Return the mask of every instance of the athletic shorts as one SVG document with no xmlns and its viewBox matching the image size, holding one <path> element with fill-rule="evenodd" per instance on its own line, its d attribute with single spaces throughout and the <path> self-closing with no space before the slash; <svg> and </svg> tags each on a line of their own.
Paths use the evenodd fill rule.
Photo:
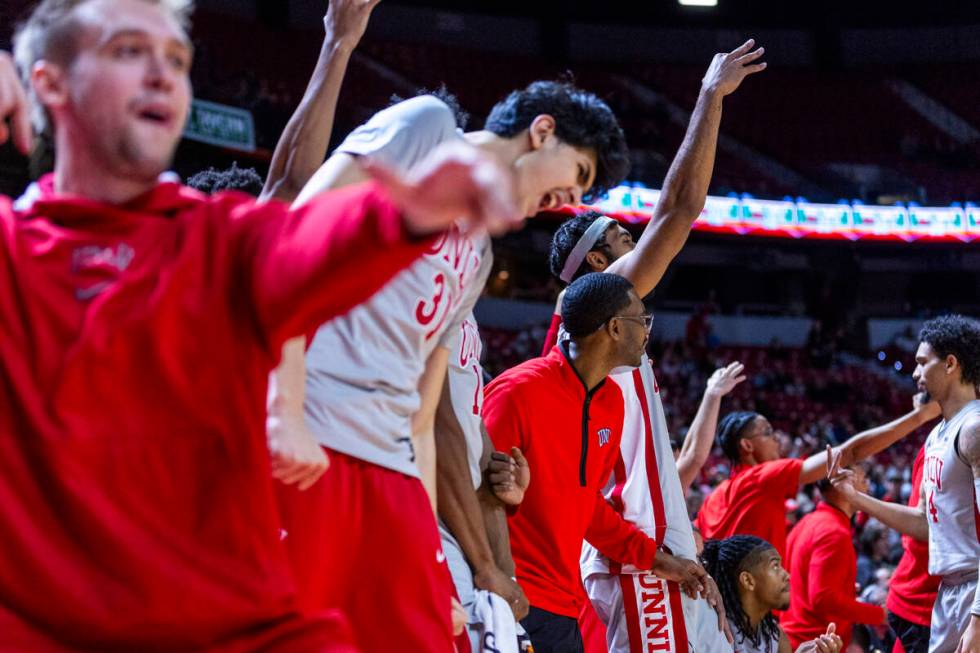
<svg viewBox="0 0 980 653">
<path fill-rule="evenodd" d="M 905 653 L 928 653 L 930 630 L 929 625 L 916 624 L 894 613 L 889 611 L 887 615 L 888 623 Z"/>
<path fill-rule="evenodd" d="M 585 589 L 599 618 L 606 626 L 607 645 L 609 653 L 629 653 L 636 650 L 670 653 L 732 653 L 732 647 L 718 627 L 718 614 L 702 599 L 692 600 L 682 593 L 675 582 L 664 580 L 651 574 L 624 574 L 620 575 L 594 574 L 584 580 Z"/>
<path fill-rule="evenodd" d="M 481 642 L 482 632 L 481 624 L 476 623 L 475 607 L 474 584 L 472 571 L 457 541 L 440 521 L 438 528 L 441 540 L 441 547 L 444 552 L 455 590 L 455 596 L 460 602 L 467 615 L 467 624 L 462 636 L 456 638 L 457 653 L 465 653 L 482 650 Z"/>
<path fill-rule="evenodd" d="M 327 449 L 331 467 L 312 488 L 302 492 L 277 482 L 284 540 L 297 584 L 301 609 L 312 614 L 327 608 L 340 608 L 349 619 L 356 644 L 366 653 L 395 650 L 410 653 L 450 653 L 454 650 L 451 619 L 452 583 L 427 494 L 419 479 Z"/>
<path fill-rule="evenodd" d="M 969 622 L 977 584 L 976 570 L 971 570 L 956 578 L 944 577 L 940 584 L 936 601 L 932 613 L 929 644 L 929 653 L 955 653 L 959 640 Z"/>
</svg>

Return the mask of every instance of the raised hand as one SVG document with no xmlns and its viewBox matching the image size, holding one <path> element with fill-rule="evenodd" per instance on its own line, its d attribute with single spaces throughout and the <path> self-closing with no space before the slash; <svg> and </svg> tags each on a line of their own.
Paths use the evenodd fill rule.
<svg viewBox="0 0 980 653">
<path fill-rule="evenodd" d="M 487 475 L 492 491 L 497 498 L 506 505 L 515 506 L 519 505 L 522 501 L 530 482 L 530 471 L 528 463 L 520 449 L 516 447 L 512 447 L 510 456 L 502 452 L 493 452 L 488 464 Z"/>
<path fill-rule="evenodd" d="M 843 645 L 842 639 L 835 633 L 836 627 L 833 622 L 828 625 L 826 633 L 815 639 L 804 642 L 796 649 L 796 653 L 839 653 Z"/>
<path fill-rule="evenodd" d="M 755 44 L 754 39 L 750 39 L 741 46 L 729 53 L 719 53 L 715 55 L 702 81 L 702 85 L 704 89 L 717 92 L 723 96 L 734 92 L 745 78 L 750 75 L 764 70 L 768 64 L 758 61 L 764 53 L 764 48 L 752 49 Z"/>
<path fill-rule="evenodd" d="M 941 415 L 941 408 L 938 402 L 929 395 L 928 392 L 923 391 L 918 393 L 913 396 L 913 409 L 920 413 L 924 421 L 928 421 L 936 418 Z"/>
<path fill-rule="evenodd" d="M 333 42 L 345 46 L 352 51 L 357 46 L 365 31 L 373 9 L 381 0 L 330 0 L 324 20 L 324 24 L 327 35 Z"/>
<path fill-rule="evenodd" d="M 32 129 L 30 121 L 30 108 L 26 94 L 18 76 L 15 64 L 10 54 L 4 51 L 0 51 L 0 145 L 7 142 L 12 134 L 14 144 L 19 151 L 25 155 L 29 153 L 32 146 Z"/>
<path fill-rule="evenodd" d="M 519 227 L 523 222 L 524 217 L 518 208 L 515 193 L 514 173 L 470 145 L 458 141 L 439 146 L 403 178 L 392 170 L 376 162 L 364 161 L 364 169 L 384 186 L 392 200 L 401 210 L 408 229 L 420 236 L 447 230 L 459 219 L 483 226 L 494 236 Z"/>
<path fill-rule="evenodd" d="M 720 398 L 730 393 L 739 383 L 743 382 L 747 378 L 744 374 L 744 365 L 739 362 L 735 361 L 724 367 L 717 369 L 707 381 L 706 394 Z"/>
</svg>

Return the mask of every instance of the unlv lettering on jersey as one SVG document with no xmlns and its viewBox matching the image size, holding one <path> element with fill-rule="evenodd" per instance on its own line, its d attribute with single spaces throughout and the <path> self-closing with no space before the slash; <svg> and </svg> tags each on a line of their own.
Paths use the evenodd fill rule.
<svg viewBox="0 0 980 653">
<path fill-rule="evenodd" d="M 942 484 L 941 479 L 943 464 L 943 460 L 937 456 L 928 455 L 924 462 L 923 472 L 926 480 L 934 484 L 937 490 L 942 491 Z"/>
<path fill-rule="evenodd" d="M 479 363 L 482 352 L 482 343 L 479 334 L 477 325 L 469 320 L 464 320 L 461 326 L 462 331 L 461 344 L 459 352 L 459 365 L 464 368 L 469 366 L 470 362 Z"/>
<path fill-rule="evenodd" d="M 445 323 L 447 318 L 457 306 L 470 279 L 480 266 L 480 257 L 471 238 L 460 231 L 458 227 L 454 227 L 449 234 L 440 238 L 426 254 L 426 258 L 438 258 L 449 265 L 457 283 L 455 290 L 447 281 L 446 272 L 438 272 L 433 275 L 433 289 L 429 298 L 421 297 L 416 306 L 415 315 L 419 323 L 425 327 L 433 325 L 425 335 L 426 341 L 438 333 Z"/>
</svg>

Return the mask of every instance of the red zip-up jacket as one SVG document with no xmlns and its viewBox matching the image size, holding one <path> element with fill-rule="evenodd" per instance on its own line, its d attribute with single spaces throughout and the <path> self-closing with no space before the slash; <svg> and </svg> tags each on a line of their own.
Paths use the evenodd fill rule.
<svg viewBox="0 0 980 653">
<path fill-rule="evenodd" d="M 521 505 L 509 517 L 510 541 L 518 579 L 532 606 L 561 615 L 577 618 L 582 605 L 579 559 L 584 538 L 612 560 L 650 570 L 656 557 L 657 543 L 620 517 L 599 493 L 613 470 L 622 436 L 624 409 L 622 392 L 610 378 L 589 392 L 567 357 L 561 343 L 545 357 L 533 359 L 504 372 L 486 387 L 482 418 L 496 449 L 509 453 L 511 446 L 520 447 L 528 460 L 532 480 Z"/>
<path fill-rule="evenodd" d="M 937 596 L 940 578 L 928 574 L 929 547 L 927 542 L 921 542 L 905 534 L 901 539 L 904 552 L 891 579 L 886 605 L 889 611 L 913 623 L 925 626 L 930 625 L 933 606 Z M 918 505 L 924 465 L 924 447 L 919 450 L 913 465 L 911 483 L 912 489 L 908 504 L 912 508 Z"/>
<path fill-rule="evenodd" d="M 780 622 L 795 650 L 802 642 L 813 639 L 824 633 L 830 621 L 836 623 L 836 631 L 843 641 L 842 651 L 846 649 L 850 641 L 854 623 L 881 624 L 885 614 L 881 607 L 859 601 L 855 596 L 856 560 L 849 519 L 841 510 L 821 501 L 815 511 L 803 517 L 790 533 L 788 541 L 788 567 L 791 578 L 790 607 L 783 615 Z"/>
<path fill-rule="evenodd" d="M 8 198 L 0 197 L 0 648 L 5 651 L 130 650 L 248 651 L 277 643 L 298 651 L 324 651 L 331 643 L 321 618 L 302 618 L 295 608 L 293 584 L 280 536 L 265 435 L 266 382 L 286 339 L 307 331 L 363 301 L 431 245 L 431 239 L 408 240 L 398 212 L 375 183 L 324 194 L 294 213 L 277 201 L 259 205 L 241 193 L 210 197 L 168 182 L 124 206 L 108 205 L 73 196 L 53 196 L 49 178 L 40 185 L 49 190 L 26 211 L 15 213 Z"/>
</svg>

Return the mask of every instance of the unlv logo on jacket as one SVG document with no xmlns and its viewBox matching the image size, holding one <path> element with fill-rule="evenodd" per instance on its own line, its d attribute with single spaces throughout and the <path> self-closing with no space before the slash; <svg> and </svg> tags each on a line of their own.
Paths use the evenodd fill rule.
<svg viewBox="0 0 980 653">
<path fill-rule="evenodd" d="M 611 429 L 607 428 L 602 428 L 597 431 L 599 446 L 601 447 L 608 444 L 611 434 Z"/>
</svg>

